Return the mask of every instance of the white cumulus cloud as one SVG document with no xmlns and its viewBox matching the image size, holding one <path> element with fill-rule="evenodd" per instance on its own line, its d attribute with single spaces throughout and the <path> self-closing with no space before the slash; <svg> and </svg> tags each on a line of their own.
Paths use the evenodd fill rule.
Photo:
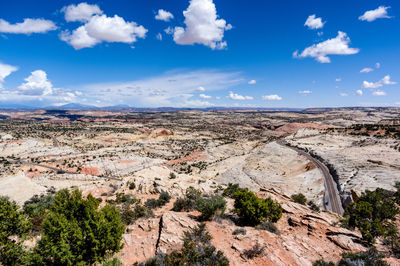
<svg viewBox="0 0 400 266">
<path fill-rule="evenodd" d="M 341 82 L 343 80 L 340 78 L 336 78 L 335 81 L 337 82 Z"/>
<path fill-rule="evenodd" d="M 372 92 L 373 96 L 386 96 L 386 92 L 380 90 L 376 90 L 378 91 L 374 91 L 373 94 Z"/>
<path fill-rule="evenodd" d="M 274 94 L 272 95 L 266 95 L 262 96 L 262 99 L 265 100 L 271 100 L 269 101 L 273 100 L 278 101 L 282 100 L 282 97 L 278 95 Z"/>
<path fill-rule="evenodd" d="M 202 44 L 211 48 L 212 49 L 222 49 L 226 48 L 227 44 L 223 39 L 225 30 L 231 29 L 233 25 L 227 24 L 225 20 L 219 18 L 215 5 L 212 0 L 190 0 L 189 6 L 183 13 L 185 20 L 184 22 L 186 26 L 185 28 L 181 27 L 174 27 L 173 34 L 174 41 L 178 44 L 185 45 Z"/>
<path fill-rule="evenodd" d="M 84 2 L 77 5 L 73 5 L 66 6 L 61 9 L 61 11 L 65 13 L 65 20 L 68 22 L 78 21 L 82 22 L 86 22 L 94 15 L 98 15 L 103 13 L 103 12 L 99 7 L 98 5 L 91 5 Z"/>
<path fill-rule="evenodd" d="M 168 22 L 169 21 L 174 18 L 173 14 L 165 10 L 161 9 L 159 9 L 158 12 L 155 17 L 156 20 L 160 20 Z"/>
<path fill-rule="evenodd" d="M 234 93 L 231 91 L 230 90 L 228 98 L 232 99 L 233 100 L 251 100 L 254 98 L 251 96 L 245 96 Z"/>
<path fill-rule="evenodd" d="M 359 89 L 359 90 L 356 91 L 356 95 L 361 96 L 363 95 L 363 91 Z"/>
<path fill-rule="evenodd" d="M 326 22 L 322 22 L 322 18 L 317 18 L 315 14 L 313 14 L 308 17 L 304 25 L 310 28 L 311 29 L 319 29 L 323 27 L 325 23 Z"/>
<path fill-rule="evenodd" d="M 27 81 L 18 87 L 18 89 L 21 94 L 30 95 L 43 95 L 43 96 L 52 94 L 53 92 L 53 86 L 51 82 L 47 79 L 47 74 L 45 71 L 41 70 L 37 70 L 30 73 L 32 74 L 24 80 Z"/>
<path fill-rule="evenodd" d="M 247 83 L 250 85 L 252 85 L 256 84 L 256 80 L 251 80 Z"/>
<path fill-rule="evenodd" d="M 298 92 L 300 93 L 298 94 L 310 94 L 313 92 L 310 90 L 303 90 Z"/>
<path fill-rule="evenodd" d="M 196 91 L 199 91 L 204 92 L 205 90 L 205 88 L 201 86 L 197 88 Z"/>
<path fill-rule="evenodd" d="M 5 78 L 11 74 L 13 72 L 17 71 L 18 69 L 17 67 L 6 64 L 4 64 L 0 62 L 0 88 L 2 88 L 2 84 L 4 83 Z"/>
<path fill-rule="evenodd" d="M 385 85 L 392 85 L 397 83 L 390 80 L 391 79 L 390 75 L 386 75 L 386 76 L 377 82 L 373 82 L 363 81 L 362 87 L 365 88 L 374 89 L 379 88 Z"/>
<path fill-rule="evenodd" d="M 379 18 L 390 18 L 390 16 L 388 16 L 387 11 L 390 7 L 383 6 L 379 6 L 377 9 L 373 10 L 366 11 L 363 15 L 359 17 L 360 20 L 365 21 L 371 22 Z"/>
<path fill-rule="evenodd" d="M 376 69 L 379 69 L 381 65 L 378 61 L 375 65 Z"/>
<path fill-rule="evenodd" d="M 137 38 L 144 38 L 148 30 L 134 22 L 126 22 L 123 18 L 116 15 L 113 17 L 109 17 L 105 15 L 94 15 L 89 19 L 87 23 L 73 31 L 72 33 L 65 31 L 60 35 L 60 38 L 68 43 L 78 50 L 83 48 L 92 47 L 97 44 L 103 42 L 112 42 L 133 43 L 137 41 Z"/>
<path fill-rule="evenodd" d="M 57 27 L 54 23 L 53 21 L 42 19 L 37 19 L 25 18 L 23 22 L 14 24 L 10 24 L 10 23 L 2 19 L 0 19 L 0 32 L 3 33 L 26 34 L 39 33 L 46 33 L 53 30 L 57 29 Z"/>
<path fill-rule="evenodd" d="M 333 38 L 306 48 L 299 54 L 297 50 L 292 54 L 296 58 L 303 58 L 310 57 L 315 58 L 318 62 L 323 63 L 331 63 L 330 59 L 327 55 L 348 55 L 355 54 L 359 52 L 358 48 L 349 48 L 350 39 L 346 33 L 339 31 L 337 37 Z"/>
</svg>

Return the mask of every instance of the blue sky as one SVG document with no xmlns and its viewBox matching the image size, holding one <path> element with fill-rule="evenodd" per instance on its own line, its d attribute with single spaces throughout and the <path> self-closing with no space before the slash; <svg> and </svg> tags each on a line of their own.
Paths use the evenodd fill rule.
<svg viewBox="0 0 400 266">
<path fill-rule="evenodd" d="M 235 106 L 252 107 L 300 107 L 371 106 L 400 106 L 400 26 L 399 19 L 400 3 L 394 0 L 314 1 L 284 1 L 173 0 L 125 1 L 119 0 L 87 1 L 14 1 L 0 1 L 0 106 L 25 105 L 38 107 L 74 103 L 102 106 L 122 104 L 138 107 L 157 107 L 164 106 L 187 107 Z"/>
</svg>

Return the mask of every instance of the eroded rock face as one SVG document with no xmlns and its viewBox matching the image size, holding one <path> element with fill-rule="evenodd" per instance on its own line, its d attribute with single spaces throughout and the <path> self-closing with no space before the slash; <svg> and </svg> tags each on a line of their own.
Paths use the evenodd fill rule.
<svg viewBox="0 0 400 266">
<path fill-rule="evenodd" d="M 127 231 L 123 236 L 123 242 L 124 246 L 122 250 L 118 255 L 118 256 L 124 265 L 131 265 L 136 262 L 145 260 L 154 256 L 156 252 L 156 245 L 159 235 L 159 218 L 155 217 L 156 218 L 144 219 L 140 219 L 133 225 L 128 226 Z"/>
<path fill-rule="evenodd" d="M 263 197 L 269 196 L 281 203 L 284 210 L 283 216 L 276 225 L 280 232 L 280 235 L 250 227 L 240 227 L 228 218 L 217 221 L 206 222 L 207 229 L 212 237 L 211 243 L 218 249 L 222 251 L 229 260 L 231 265 L 311 265 L 315 261 L 322 258 L 328 261 L 338 261 L 344 252 L 358 252 L 367 249 L 360 244 L 361 234 L 336 226 L 339 217 L 334 214 L 326 212 L 317 213 L 307 207 L 290 201 L 288 197 L 283 195 L 279 191 L 266 189 L 258 194 Z M 157 211 L 158 216 L 147 220 L 139 220 L 136 224 L 129 227 L 129 232 L 123 235 L 125 245 L 119 256 L 125 265 L 129 265 L 136 261 L 142 261 L 153 256 L 158 252 L 169 253 L 174 250 L 182 248 L 183 242 L 183 232 L 188 231 L 198 224 L 199 212 L 176 212 L 170 211 L 170 206 Z M 257 244 L 264 249 L 263 255 L 250 259 L 244 256 L 244 252 L 252 248 Z M 234 235 L 233 231 L 239 228 L 245 229 L 245 234 Z M 232 208 L 231 200 L 229 199 L 227 212 L 231 212 Z"/>
</svg>

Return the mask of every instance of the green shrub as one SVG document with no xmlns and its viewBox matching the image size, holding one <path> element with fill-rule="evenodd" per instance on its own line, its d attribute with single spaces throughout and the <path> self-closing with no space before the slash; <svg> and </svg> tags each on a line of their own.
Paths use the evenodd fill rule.
<svg viewBox="0 0 400 266">
<path fill-rule="evenodd" d="M 4 197 L 0 197 L 0 264 L 5 265 L 21 265 L 25 256 L 27 255 L 27 252 L 23 249 L 22 244 L 24 238 L 28 233 L 30 229 L 30 225 L 29 221 L 25 216 L 25 215 L 18 211 L 18 206 L 15 202 L 11 202 L 8 198 Z M 16 236 L 21 240 L 19 241 L 14 238 L 12 238 Z"/>
<path fill-rule="evenodd" d="M 304 205 L 306 205 L 307 199 L 302 193 L 297 193 L 299 194 L 293 194 L 291 197 L 292 200 L 297 203 Z"/>
<path fill-rule="evenodd" d="M 120 193 L 116 193 L 116 196 L 115 203 L 119 204 L 122 203 L 126 203 L 133 204 L 138 202 L 140 201 L 133 196 L 129 194 Z"/>
<path fill-rule="evenodd" d="M 358 198 L 356 202 L 351 203 L 346 209 L 344 217 L 344 224 L 351 228 L 357 227 L 361 232 L 364 240 L 372 244 L 377 236 L 384 236 L 387 229 L 387 226 L 390 222 L 395 220 L 395 217 L 400 211 L 395 203 L 394 193 L 378 188 L 374 191 L 367 190 Z"/>
<path fill-rule="evenodd" d="M 128 207 L 126 208 L 122 208 L 122 210 L 120 212 L 122 222 L 126 225 L 129 225 L 134 223 L 136 219 L 136 216 L 134 211 Z"/>
<path fill-rule="evenodd" d="M 374 248 L 370 248 L 369 250 L 365 252 L 353 253 L 346 253 L 342 255 L 342 259 L 339 261 L 338 265 L 341 266 L 353 266 L 357 265 L 376 266 L 390 266 L 386 262 L 381 259 L 385 257 Z"/>
<path fill-rule="evenodd" d="M 275 234 L 280 235 L 280 231 L 278 229 L 272 222 L 268 221 L 265 221 L 260 224 L 256 226 L 256 229 L 261 230 L 266 230 L 270 232 Z"/>
<path fill-rule="evenodd" d="M 49 209 L 54 200 L 54 196 L 53 194 L 49 194 L 47 195 L 43 195 L 39 196 L 35 195 L 30 199 L 24 203 L 23 208 L 23 213 L 25 213 L 31 220 L 32 226 L 32 230 L 34 234 L 38 234 L 41 231 L 42 227 L 41 225 L 43 220 L 45 216 L 46 211 Z"/>
<path fill-rule="evenodd" d="M 172 172 L 170 173 L 170 177 L 168 178 L 172 179 L 176 179 L 176 174 Z"/>
<path fill-rule="evenodd" d="M 320 212 L 320 208 L 312 201 L 309 201 L 308 204 L 309 208 L 312 210 L 316 212 Z"/>
<path fill-rule="evenodd" d="M 107 205 L 99 210 L 99 203 L 95 198 L 90 195 L 84 200 L 81 192 L 77 190 L 70 191 L 66 190 L 61 190 L 55 195 L 53 204 L 50 207 L 42 224 L 43 228 L 41 238 L 35 246 L 31 264 L 58 265 L 75 265 L 90 264 L 103 261 L 106 255 L 110 255 L 119 251 L 122 247 L 121 242 L 123 233 L 125 228 L 121 220 L 119 211 L 113 206 Z"/>
<path fill-rule="evenodd" d="M 169 254 L 160 254 L 139 265 L 153 266 L 154 265 L 182 265 L 215 266 L 228 266 L 229 262 L 222 252 L 218 250 L 210 243 L 211 237 L 209 233 L 207 232 L 205 224 L 201 224 L 188 232 L 184 232 L 184 243 L 182 249 L 174 251 Z"/>
<path fill-rule="evenodd" d="M 384 242 L 385 245 L 388 245 L 392 252 L 393 256 L 400 258 L 400 237 L 396 224 L 392 223 L 389 223 L 386 227 L 385 237 Z"/>
<path fill-rule="evenodd" d="M 394 195 L 396 203 L 399 205 L 400 205 L 400 181 L 398 181 L 395 183 L 395 187 L 397 190 Z"/>
<path fill-rule="evenodd" d="M 199 199 L 197 203 L 196 209 L 202 213 L 200 219 L 204 221 L 207 220 L 211 220 L 217 215 L 222 215 L 224 212 L 226 208 L 226 203 L 225 199 L 221 196 L 215 194 L 210 197 L 206 198 L 207 197 L 201 198 Z"/>
<path fill-rule="evenodd" d="M 148 199 L 145 204 L 149 209 L 152 209 L 163 206 L 170 201 L 171 197 L 168 192 L 162 191 L 160 194 L 158 199 Z"/>
<path fill-rule="evenodd" d="M 222 195 L 225 197 L 228 197 L 233 198 L 234 193 L 242 189 L 239 186 L 239 184 L 235 184 L 229 183 L 227 188 L 224 190 Z"/>
<path fill-rule="evenodd" d="M 179 198 L 174 202 L 173 211 L 178 211 L 176 212 L 185 211 L 192 211 L 196 209 L 197 205 L 197 203 L 201 197 L 201 192 L 198 190 L 190 186 L 186 191 L 185 196 L 184 198 Z"/>
<path fill-rule="evenodd" d="M 313 263 L 313 266 L 335 266 L 335 263 L 331 262 L 332 261 L 328 262 L 327 262 L 322 259 L 318 260 Z"/>
<path fill-rule="evenodd" d="M 135 220 L 142 217 L 149 217 L 153 216 L 153 212 L 145 206 L 140 204 L 137 204 L 134 209 Z"/>
<path fill-rule="evenodd" d="M 146 203 L 145 201 L 145 206 L 150 209 L 153 209 L 158 207 L 158 200 L 153 198 L 149 198 L 151 199 L 147 199 Z"/>
<path fill-rule="evenodd" d="M 171 197 L 169 193 L 165 191 L 162 191 L 159 196 L 158 201 L 158 206 L 160 206 L 160 207 L 165 205 L 166 204 L 170 201 Z"/>
<path fill-rule="evenodd" d="M 174 202 L 172 210 L 176 212 L 180 212 L 184 210 L 186 205 L 186 203 L 185 199 L 181 198 L 179 198 Z"/>
<path fill-rule="evenodd" d="M 111 259 L 107 259 L 102 265 L 103 266 L 121 266 L 123 265 L 121 261 L 117 258 L 109 258 Z"/>
<path fill-rule="evenodd" d="M 261 199 L 257 197 L 254 193 L 246 189 L 245 189 L 235 192 L 233 196 L 235 200 L 234 207 L 235 207 L 234 212 L 236 212 L 244 223 L 250 225 L 256 225 L 266 220 L 273 222 L 277 221 L 281 218 L 282 214 L 282 208 L 279 203 L 274 202 L 271 198 Z"/>
<path fill-rule="evenodd" d="M 129 184 L 129 188 L 130 190 L 134 190 L 136 187 L 135 183 L 134 182 L 130 182 Z"/>
<path fill-rule="evenodd" d="M 243 250 L 245 251 L 241 255 L 248 259 L 252 259 L 256 257 L 261 256 L 264 252 L 265 248 L 260 246 L 258 243 L 251 248 L 247 250 Z"/>
<path fill-rule="evenodd" d="M 239 228 L 235 229 L 232 233 L 232 235 L 240 235 L 238 234 L 246 235 L 247 232 L 246 229 L 242 228 Z"/>
</svg>

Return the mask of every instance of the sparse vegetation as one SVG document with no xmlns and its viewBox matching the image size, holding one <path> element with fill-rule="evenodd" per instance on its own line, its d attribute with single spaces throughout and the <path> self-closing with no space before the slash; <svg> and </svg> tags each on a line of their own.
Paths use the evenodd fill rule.
<svg viewBox="0 0 400 266">
<path fill-rule="evenodd" d="M 226 207 L 226 202 L 225 200 L 222 196 L 215 194 L 208 197 L 203 197 L 199 199 L 196 205 L 196 209 L 202 213 L 200 219 L 203 220 L 213 220 L 216 215 L 220 216 L 223 215 Z"/>
<path fill-rule="evenodd" d="M 169 178 L 172 179 L 176 179 L 176 174 L 172 172 L 171 171 Z"/>
<path fill-rule="evenodd" d="M 207 232 L 205 224 L 200 224 L 190 231 L 184 232 L 183 249 L 174 251 L 169 254 L 160 254 L 138 265 L 148 266 L 157 265 L 195 265 L 204 266 L 208 265 L 217 266 L 225 266 L 229 265 L 229 261 L 222 252 L 218 250 L 210 243 L 211 235 Z"/>
<path fill-rule="evenodd" d="M 129 185 L 128 186 L 130 190 L 134 190 L 136 187 L 135 183 L 134 182 L 130 182 L 128 183 Z"/>
<path fill-rule="evenodd" d="M 189 187 L 186 191 L 185 196 L 184 198 L 179 198 L 174 202 L 173 211 L 178 211 L 176 212 L 185 211 L 191 211 L 196 209 L 197 203 L 200 198 L 201 198 L 201 192 L 193 187 Z"/>
<path fill-rule="evenodd" d="M 242 254 L 242 256 L 248 259 L 252 259 L 259 256 L 263 255 L 265 248 L 260 245 L 257 243 L 251 248 L 247 250 L 245 250 Z"/>
<path fill-rule="evenodd" d="M 297 193 L 299 194 L 293 194 L 291 197 L 292 200 L 297 203 L 304 205 L 306 205 L 307 202 L 307 198 L 301 193 Z"/>
<path fill-rule="evenodd" d="M 223 191 L 223 195 L 224 197 L 228 197 L 233 198 L 234 193 L 235 193 L 240 190 L 242 189 L 239 186 L 239 184 L 235 184 L 229 183 L 227 188 Z"/>
<path fill-rule="evenodd" d="M 318 260 L 313 263 L 313 266 L 335 266 L 335 263 L 331 261 L 327 262 L 322 259 Z"/>
<path fill-rule="evenodd" d="M 316 212 L 320 212 L 320 208 L 312 201 L 309 201 L 307 204 L 311 210 L 315 211 Z"/>
<path fill-rule="evenodd" d="M 171 197 L 168 192 L 164 191 L 163 190 L 160 194 L 158 199 L 148 199 L 145 204 L 149 209 L 152 209 L 157 208 L 163 206 L 169 202 L 171 198 Z"/>
<path fill-rule="evenodd" d="M 200 191 L 193 188 L 194 187 L 189 187 L 186 191 L 185 198 L 179 198 L 174 202 L 173 211 L 188 211 L 197 210 L 202 213 L 200 219 L 204 221 L 208 220 L 212 220 L 216 215 L 220 216 L 223 215 L 226 207 L 226 203 L 225 199 L 221 196 L 217 194 L 202 196 Z"/>
<path fill-rule="evenodd" d="M 256 226 L 256 229 L 262 230 L 266 230 L 270 232 L 275 234 L 280 235 L 280 231 L 278 229 L 272 222 L 269 221 L 265 221 L 260 224 Z"/>
<path fill-rule="evenodd" d="M 365 252 L 353 253 L 346 253 L 342 255 L 342 259 L 339 261 L 338 266 L 352 266 L 356 265 L 377 266 L 390 266 L 386 262 L 381 259 L 385 257 L 374 248 L 370 248 L 369 250 Z"/>
<path fill-rule="evenodd" d="M 281 218 L 282 214 L 282 208 L 279 203 L 275 202 L 270 198 L 262 199 L 258 198 L 254 193 L 246 189 L 237 191 L 233 195 L 235 201 L 234 205 L 235 209 L 234 210 L 239 216 L 244 223 L 250 225 L 254 226 L 266 221 L 276 222 Z"/>
<path fill-rule="evenodd" d="M 322 259 L 318 260 L 313 263 L 313 266 L 336 266 L 334 265 L 343 266 L 365 266 L 390 266 L 381 258 L 384 258 L 384 256 L 374 248 L 370 248 L 369 250 L 365 252 L 351 253 L 346 253 L 342 254 L 342 257 L 340 261 L 336 264 L 332 262 L 327 262 Z"/>
<path fill-rule="evenodd" d="M 235 229 L 232 233 L 232 235 L 240 235 L 238 234 L 246 235 L 247 232 L 246 229 L 242 228 L 239 228 Z"/>
</svg>

